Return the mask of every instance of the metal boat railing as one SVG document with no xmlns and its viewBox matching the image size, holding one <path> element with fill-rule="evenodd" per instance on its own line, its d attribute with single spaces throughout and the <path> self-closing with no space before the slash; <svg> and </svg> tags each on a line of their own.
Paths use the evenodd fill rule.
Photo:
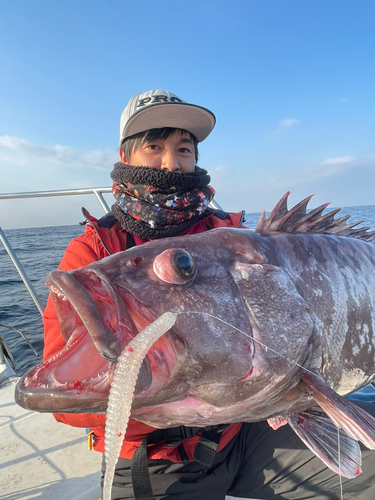
<svg viewBox="0 0 375 500">
<path fill-rule="evenodd" d="M 26 198 L 32 198 L 51 197 L 93 194 L 97 199 L 104 212 L 107 213 L 111 210 L 103 197 L 103 193 L 111 193 L 111 187 L 106 187 L 104 188 L 94 188 L 76 189 L 64 190 L 42 191 L 32 192 L 10 193 L 0 193 L 0 200 L 10 200 Z M 35 289 L 29 279 L 15 252 L 1 227 L 0 228 L 0 239 L 14 266 L 19 274 L 41 315 L 43 314 L 43 307 Z"/>
<path fill-rule="evenodd" d="M 104 211 L 104 212 L 108 213 L 110 209 L 107 204 L 102 195 L 102 193 L 111 193 L 112 189 L 109 187 L 104 188 L 90 188 L 78 189 L 62 190 L 40 191 L 32 192 L 10 193 L 0 193 L 0 199 L 6 200 L 28 198 L 50 197 L 63 196 L 94 194 Z"/>
<path fill-rule="evenodd" d="M 0 226 L 0 239 L 12 262 L 14 266 L 18 272 L 25 285 L 35 304 L 41 314 L 43 314 L 43 308 L 40 301 L 38 296 L 25 271 L 17 256 L 5 234 Z"/>
<path fill-rule="evenodd" d="M 61 196 L 65 196 L 93 194 L 106 214 L 111 211 L 103 197 L 103 193 L 111 193 L 112 189 L 111 187 L 106 187 L 104 188 L 93 188 L 75 189 L 63 190 L 41 191 L 32 192 L 10 193 L 0 193 L 0 200 L 10 200 L 28 198 L 54 197 Z M 40 300 L 36 292 L 16 254 L 5 234 L 0 226 L 0 239 L 14 266 L 18 272 L 41 315 L 43 314 L 43 308 Z M 212 201 L 209 205 L 216 210 L 221 210 L 221 208 L 216 202 Z"/>
</svg>

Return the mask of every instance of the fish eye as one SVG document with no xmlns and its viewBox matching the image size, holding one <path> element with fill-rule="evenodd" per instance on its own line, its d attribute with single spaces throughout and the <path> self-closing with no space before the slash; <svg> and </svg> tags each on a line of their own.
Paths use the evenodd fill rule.
<svg viewBox="0 0 375 500">
<path fill-rule="evenodd" d="M 186 251 L 182 249 L 176 249 L 176 251 L 172 253 L 172 264 L 177 273 L 183 278 L 192 279 L 195 274 L 195 263 L 192 258 L 190 254 Z"/>
<path fill-rule="evenodd" d="M 165 282 L 178 285 L 183 285 L 189 283 L 194 277 L 196 273 L 196 268 L 195 263 L 191 255 L 187 251 L 180 248 L 174 248 L 172 249 L 167 249 L 155 258 L 153 265 L 153 269 L 157 277 Z"/>
</svg>

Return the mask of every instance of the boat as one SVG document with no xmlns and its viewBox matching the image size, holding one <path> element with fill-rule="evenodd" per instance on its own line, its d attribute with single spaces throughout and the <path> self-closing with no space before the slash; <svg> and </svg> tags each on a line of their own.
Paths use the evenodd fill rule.
<svg viewBox="0 0 375 500">
<path fill-rule="evenodd" d="M 2 452 L 0 456 L 0 488 L 2 500 L 25 500 L 37 498 L 60 500 L 100 500 L 101 454 L 87 451 L 87 440 L 84 429 L 73 428 L 56 422 L 51 414 L 42 414 L 25 410 L 17 405 L 14 400 L 14 391 L 18 378 L 11 375 L 0 387 L 0 437 L 2 445 Z"/>
</svg>

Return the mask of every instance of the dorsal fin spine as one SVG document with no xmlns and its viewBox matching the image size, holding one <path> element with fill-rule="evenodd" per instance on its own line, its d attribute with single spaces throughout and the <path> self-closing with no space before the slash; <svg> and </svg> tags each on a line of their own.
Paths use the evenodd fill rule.
<svg viewBox="0 0 375 500">
<path fill-rule="evenodd" d="M 352 215 L 346 215 L 336 219 L 334 217 L 341 209 L 335 209 L 323 215 L 322 214 L 329 203 L 324 204 L 307 213 L 307 205 L 313 195 L 309 196 L 288 210 L 287 206 L 287 202 L 290 192 L 288 191 L 275 206 L 267 218 L 263 210 L 255 231 L 261 233 L 276 232 L 301 233 L 328 234 L 351 237 L 370 242 L 375 240 L 375 231 L 368 232 L 371 226 L 354 229 L 353 228 L 364 221 L 358 221 L 348 224 L 346 222 Z"/>
</svg>

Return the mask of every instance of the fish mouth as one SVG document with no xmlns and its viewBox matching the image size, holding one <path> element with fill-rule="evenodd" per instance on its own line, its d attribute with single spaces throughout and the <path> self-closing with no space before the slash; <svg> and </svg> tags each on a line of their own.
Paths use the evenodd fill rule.
<svg viewBox="0 0 375 500">
<path fill-rule="evenodd" d="M 112 372 L 112 364 L 103 358 L 95 348 L 85 328 L 81 325 L 74 332 L 70 340 L 64 349 L 27 372 L 21 378 L 16 386 L 15 399 L 18 404 L 27 409 L 42 412 L 87 412 L 91 409 L 98 413 L 105 412 Z"/>
<path fill-rule="evenodd" d="M 46 279 L 59 321 L 61 333 L 67 343 L 63 350 L 29 371 L 23 376 L 17 386 L 16 397 L 17 403 L 26 408 L 39 411 L 70 412 L 89 412 L 91 408 L 98 412 L 105 412 L 116 359 L 129 342 L 142 330 L 156 319 L 159 315 L 136 300 L 127 290 L 113 288 L 105 277 L 96 270 L 90 270 L 83 273 L 78 270 L 73 273 L 62 271 L 56 271 L 49 274 Z M 169 378 L 176 362 L 176 356 L 185 348 L 175 334 L 169 332 L 157 341 L 143 361 L 135 389 L 135 395 L 152 391 L 154 384 L 158 385 Z"/>
</svg>

